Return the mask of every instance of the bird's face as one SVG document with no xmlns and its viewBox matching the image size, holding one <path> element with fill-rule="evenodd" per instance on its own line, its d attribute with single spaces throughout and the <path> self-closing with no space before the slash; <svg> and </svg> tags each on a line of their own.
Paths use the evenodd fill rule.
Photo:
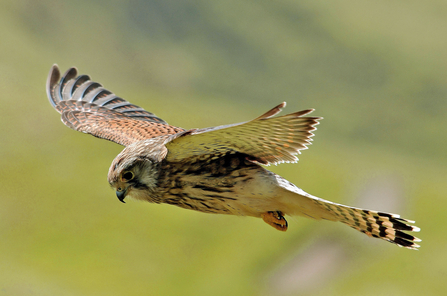
<svg viewBox="0 0 447 296">
<path fill-rule="evenodd" d="M 125 153 L 124 155 L 120 154 L 114 160 L 109 170 L 108 180 L 111 186 L 116 190 L 116 194 L 119 200 L 124 203 L 124 198 L 129 197 L 142 200 L 150 201 L 150 194 L 154 191 L 157 182 L 156 179 L 158 175 L 157 166 L 150 159 L 132 156 L 128 157 Z"/>
<path fill-rule="evenodd" d="M 134 188 L 132 180 L 135 180 L 135 173 L 130 169 L 126 171 L 121 171 L 118 175 L 117 181 L 110 184 L 114 187 L 115 191 L 116 189 L 116 194 L 119 200 L 124 203 L 124 199 L 128 193 L 129 194 L 132 190 Z"/>
</svg>

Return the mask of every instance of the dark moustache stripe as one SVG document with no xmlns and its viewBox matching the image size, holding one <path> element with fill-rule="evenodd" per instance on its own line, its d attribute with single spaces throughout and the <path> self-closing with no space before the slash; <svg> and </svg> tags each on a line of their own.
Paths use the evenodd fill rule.
<svg viewBox="0 0 447 296">
<path fill-rule="evenodd" d="M 135 179 L 130 182 L 133 188 L 134 187 L 136 189 L 149 189 L 149 188 L 146 184 L 142 183 L 137 179 Z"/>
</svg>

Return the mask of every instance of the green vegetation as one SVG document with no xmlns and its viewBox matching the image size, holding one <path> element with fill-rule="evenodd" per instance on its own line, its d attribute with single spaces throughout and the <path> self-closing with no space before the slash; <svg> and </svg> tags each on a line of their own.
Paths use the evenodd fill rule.
<svg viewBox="0 0 447 296">
<path fill-rule="evenodd" d="M 253 0 L 226 1 L 180 0 L 80 1 L 0 1 L 0 134 L 0 181 L 2 186 L 0 212 L 0 295 L 385 295 L 442 295 L 446 293 L 447 259 L 447 233 L 444 219 L 447 206 L 446 136 L 447 116 L 447 25 L 445 1 L 280 1 Z M 202 214 L 170 206 L 131 202 L 120 204 L 106 181 L 108 166 L 122 147 L 67 129 L 46 100 L 45 77 L 54 62 L 63 69 L 74 66 L 117 94 L 154 113 L 172 124 L 186 128 L 211 126 L 249 120 L 283 101 L 289 102 L 284 113 L 315 107 L 315 115 L 324 117 L 311 147 L 300 156 L 300 163 L 270 168 L 310 193 L 340 203 L 399 213 L 405 218 L 414 219 L 421 230 L 421 251 L 409 251 L 362 235 L 340 224 L 290 218 L 288 233 L 280 233 L 258 219 Z"/>
</svg>

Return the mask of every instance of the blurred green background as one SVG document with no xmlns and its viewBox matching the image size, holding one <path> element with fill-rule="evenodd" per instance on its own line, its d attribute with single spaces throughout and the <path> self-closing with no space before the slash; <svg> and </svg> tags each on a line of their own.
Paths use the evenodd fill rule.
<svg viewBox="0 0 447 296">
<path fill-rule="evenodd" d="M 0 145 L 0 295 L 445 295 L 447 291 L 447 232 L 444 219 L 447 206 L 446 134 L 447 118 L 447 2 L 438 0 L 421 1 L 295 0 L 269 1 L 264 0 L 212 1 L 207 0 L 53 1 L 0 1 L 0 130 L 2 138 Z M 311 147 L 300 156 L 300 162 L 270 168 L 310 193 L 340 203 L 398 213 L 405 218 L 414 219 L 422 230 L 418 236 L 423 240 L 420 251 L 407 250 L 382 241 L 369 238 L 341 224 L 292 218 L 287 233 L 280 233 L 258 219 L 204 214 L 169 206 L 137 202 L 120 203 L 107 183 L 108 166 L 122 148 L 118 145 L 75 132 L 64 126 L 48 102 L 45 93 L 46 76 L 53 63 L 58 63 L 63 72 L 72 65 L 120 96 L 156 114 L 171 124 L 187 128 L 212 126 L 250 120 L 283 101 L 289 102 L 285 113 L 315 107 L 315 115 L 324 117 Z"/>
</svg>

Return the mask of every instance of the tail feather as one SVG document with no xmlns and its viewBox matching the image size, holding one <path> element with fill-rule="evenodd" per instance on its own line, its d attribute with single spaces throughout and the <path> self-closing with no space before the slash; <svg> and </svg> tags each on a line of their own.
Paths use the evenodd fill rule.
<svg viewBox="0 0 447 296">
<path fill-rule="evenodd" d="M 333 221 L 339 221 L 371 237 L 379 238 L 409 249 L 416 249 L 420 246 L 415 242 L 420 242 L 420 239 L 403 231 L 416 232 L 421 231 L 418 227 L 411 225 L 414 221 L 401 218 L 396 214 L 374 211 L 351 207 L 335 203 L 310 195 L 290 182 L 281 177 L 276 175 L 277 185 L 277 201 L 280 206 L 276 209 L 287 215 L 295 216 L 297 215 L 317 219 L 321 219 Z"/>
<path fill-rule="evenodd" d="M 399 215 L 356 208 L 346 206 L 329 202 L 321 202 L 320 200 L 316 200 L 316 202 L 335 214 L 339 221 L 371 237 L 379 238 L 409 249 L 416 249 L 420 247 L 416 242 L 422 241 L 418 238 L 403 231 L 419 232 L 420 228 L 408 224 L 414 224 L 414 221 L 401 218 Z"/>
</svg>

